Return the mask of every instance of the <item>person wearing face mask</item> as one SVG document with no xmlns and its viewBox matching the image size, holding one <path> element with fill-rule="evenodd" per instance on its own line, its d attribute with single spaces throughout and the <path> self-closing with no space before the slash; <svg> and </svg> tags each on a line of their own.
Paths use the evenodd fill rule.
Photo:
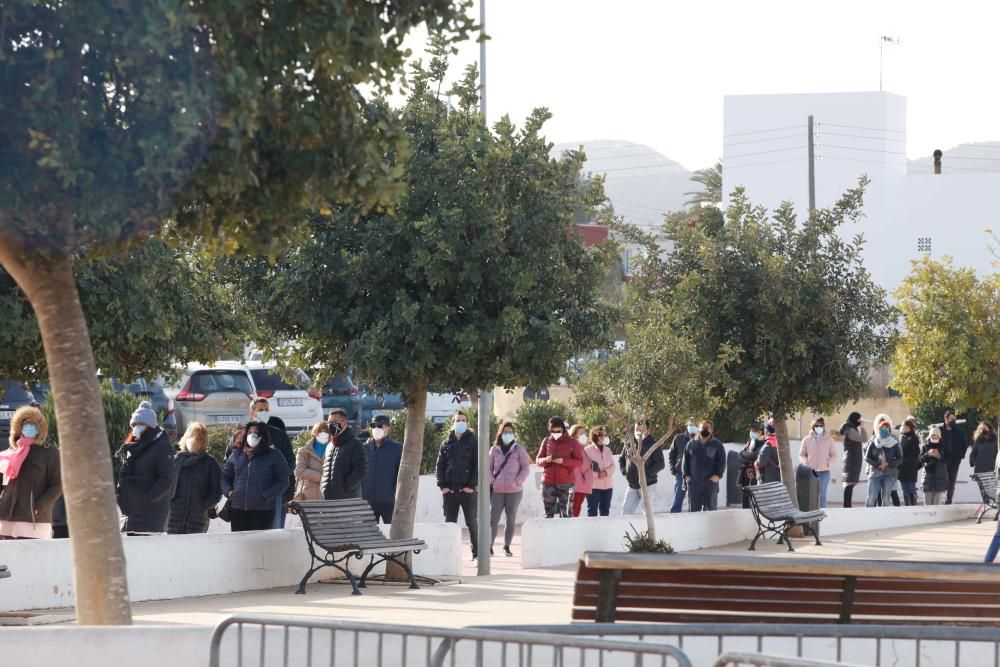
<svg viewBox="0 0 1000 667">
<path fill-rule="evenodd" d="M 244 427 L 240 448 L 233 452 L 226 462 L 222 475 L 222 489 L 225 496 L 230 499 L 231 531 L 236 532 L 273 529 L 276 510 L 275 499 L 282 497 L 288 485 L 289 471 L 284 456 L 274 449 L 270 440 L 271 431 L 265 423 L 253 420 Z"/>
<path fill-rule="evenodd" d="M 969 455 L 969 461 L 974 473 L 993 472 L 996 468 L 996 463 L 998 447 L 997 436 L 988 422 L 981 422 L 974 433 L 972 446 Z"/>
<path fill-rule="evenodd" d="M 843 507 L 852 508 L 853 492 L 855 485 L 859 483 L 863 460 L 863 445 L 867 440 L 867 434 L 862 424 L 862 415 L 857 412 L 852 412 L 840 429 L 839 433 L 843 440 L 843 446 L 844 450 L 842 455 L 843 469 Z"/>
<path fill-rule="evenodd" d="M 605 426 L 596 426 L 591 429 L 590 439 L 592 443 L 584 450 L 594 473 L 594 477 L 591 492 L 587 499 L 589 517 L 608 516 L 613 495 L 615 463 L 613 454 L 610 447 L 610 440 Z"/>
<path fill-rule="evenodd" d="M 391 524 L 394 511 L 396 488 L 403 449 L 403 444 L 390 437 L 390 419 L 384 415 L 375 416 L 370 424 L 371 437 L 364 445 L 367 462 L 367 474 L 362 485 L 362 497 L 371 505 L 377 521 L 381 520 L 384 524 Z"/>
<path fill-rule="evenodd" d="M 906 506 L 917 506 L 917 482 L 918 472 L 921 466 L 920 459 L 921 448 L 919 438 L 917 434 L 917 426 L 914 418 L 909 418 L 901 425 L 901 432 L 900 443 L 903 455 L 903 459 L 899 466 L 899 481 L 903 491 L 903 499 Z"/>
<path fill-rule="evenodd" d="M 865 507 L 877 507 L 877 499 L 881 498 L 883 508 L 891 505 L 891 492 L 895 487 L 898 476 L 898 467 L 902 461 L 903 455 L 899 441 L 893 434 L 892 421 L 886 414 L 879 414 L 875 420 L 875 434 L 869 442 L 865 451 L 865 460 L 869 467 L 868 496 Z"/>
<path fill-rule="evenodd" d="M 504 422 L 490 451 L 491 503 L 491 554 L 499 529 L 499 524 L 502 513 L 506 515 L 503 553 L 506 557 L 514 556 L 510 548 L 514 534 L 517 512 L 523 496 L 523 485 L 530 472 L 530 458 L 525 448 L 517 442 L 513 422 Z"/>
<path fill-rule="evenodd" d="M 780 461 L 775 427 L 772 418 L 765 423 L 765 442 L 761 449 L 755 464 L 759 483 L 763 484 L 772 482 L 781 481 Z"/>
<path fill-rule="evenodd" d="M 949 409 L 944 414 L 944 424 L 942 430 L 942 440 L 944 447 L 946 466 L 948 477 L 948 486 L 945 504 L 952 504 L 959 468 L 966 455 L 969 445 L 965 434 L 958 425 L 955 412 Z"/>
<path fill-rule="evenodd" d="M 627 482 L 627 487 L 623 505 L 623 515 L 632 515 L 637 514 L 642 503 L 642 496 L 637 465 L 630 459 L 627 451 L 623 450 L 619 458 L 619 467 Z M 645 471 L 647 486 L 651 494 L 652 488 L 658 481 L 658 474 L 667 466 L 662 449 L 657 448 L 645 463 Z M 633 425 L 633 434 L 640 450 L 639 457 L 644 456 L 657 442 L 649 431 L 648 419 L 641 419 Z"/>
<path fill-rule="evenodd" d="M 943 503 L 948 487 L 948 477 L 946 465 L 944 446 L 941 429 L 937 426 L 932 426 L 929 431 L 927 443 L 922 448 L 919 461 L 923 464 L 923 477 L 922 488 L 924 493 L 925 505 L 939 505 Z"/>
<path fill-rule="evenodd" d="M 543 468 L 543 480 L 542 493 L 545 516 L 550 519 L 557 515 L 564 517 L 570 517 L 570 495 L 576 480 L 577 470 L 583 461 L 579 457 L 578 444 L 568 435 L 564 420 L 560 417 L 556 416 L 549 419 L 549 435 L 541 443 L 535 463 Z"/>
<path fill-rule="evenodd" d="M 836 461 L 838 453 L 836 443 L 825 427 L 825 421 L 821 416 L 813 421 L 809 434 L 802 441 L 799 454 L 800 462 L 810 467 L 817 472 L 819 479 L 819 494 L 820 508 L 828 508 L 827 494 L 831 476 L 831 467 Z"/>
<path fill-rule="evenodd" d="M 572 517 L 579 517 L 583 503 L 589 496 L 593 489 L 594 473 L 590 458 L 586 455 L 585 450 L 590 441 L 586 428 L 581 425 L 575 425 L 570 429 L 569 434 L 581 463 L 575 473 L 575 480 L 572 495 Z"/>
<path fill-rule="evenodd" d="M 740 464 L 739 476 L 736 484 L 742 488 L 742 508 L 751 509 L 750 496 L 746 489 L 758 483 L 756 467 L 756 462 L 765 443 L 762 425 L 758 423 L 751 425 L 748 436 L 748 440 L 745 446 L 738 456 L 738 460 Z"/>
<path fill-rule="evenodd" d="M 717 501 L 720 481 L 726 470 L 726 451 L 721 442 L 714 437 L 714 424 L 706 419 L 701 423 L 698 436 L 689 441 L 684 454 L 684 473 L 688 488 L 690 512 L 709 511 L 717 511 Z"/>
<path fill-rule="evenodd" d="M 174 457 L 175 479 L 170 505 L 170 511 L 167 528 L 168 534 L 185 534 L 206 533 L 209 527 L 209 510 L 215 508 L 221 496 L 221 467 L 213 455 L 207 453 L 209 436 L 207 427 L 201 422 L 192 422 L 179 442 L 180 450 Z"/>
<path fill-rule="evenodd" d="M 311 431 L 312 437 L 309 443 L 299 448 L 296 454 L 295 476 L 296 484 L 295 494 L 293 498 L 296 502 L 322 500 L 321 484 L 323 469 L 323 463 L 327 446 L 331 440 L 329 425 L 326 421 L 320 421 L 315 424 Z"/>
<path fill-rule="evenodd" d="M 324 500 L 337 500 L 362 497 L 362 487 L 368 473 L 368 461 L 363 445 L 349 425 L 349 421 L 346 411 L 338 408 L 331 411 L 328 420 L 332 446 L 328 446 L 325 451 L 323 475 L 321 479 L 321 489 Z"/>
<path fill-rule="evenodd" d="M 290 475 L 286 491 L 276 502 L 275 524 L 272 528 L 280 528 L 284 527 L 287 511 L 286 505 L 293 497 L 295 485 L 295 479 L 292 473 L 296 466 L 296 459 L 283 420 L 270 414 L 268 400 L 263 398 L 256 398 L 251 402 L 250 411 L 250 420 L 267 424 L 272 448 L 279 452 L 285 459 Z"/>
<path fill-rule="evenodd" d="M 157 416 L 150 402 L 143 401 L 133 414 L 131 420 L 131 433 L 116 454 L 121 462 L 117 486 L 117 500 L 122 516 L 121 530 L 129 535 L 162 534 L 165 530 L 170 510 L 171 492 L 174 487 L 174 449 L 167 434 L 158 425 Z"/>
<path fill-rule="evenodd" d="M 686 492 L 682 467 L 684 451 L 689 441 L 697 435 L 698 427 L 693 418 L 688 418 L 686 429 L 677 434 L 673 440 L 667 458 L 669 469 L 675 480 L 673 501 L 670 513 L 681 513 Z"/>
<path fill-rule="evenodd" d="M 0 539 L 47 539 L 52 537 L 52 507 L 62 494 L 60 462 L 58 450 L 46 442 L 48 427 L 47 421 L 41 411 L 33 407 L 26 406 L 18 409 L 13 415 L 10 424 L 9 448 L 0 453 L 0 471 L 3 475 L 3 487 L 0 493 Z"/>
<path fill-rule="evenodd" d="M 469 531 L 473 559 L 477 559 L 477 496 L 476 492 L 478 481 L 478 442 L 476 434 L 469 428 L 468 417 L 464 411 L 457 411 L 453 419 L 453 427 L 439 453 L 436 472 L 437 484 L 442 493 L 443 509 L 446 522 L 457 523 L 460 508 Z"/>
</svg>

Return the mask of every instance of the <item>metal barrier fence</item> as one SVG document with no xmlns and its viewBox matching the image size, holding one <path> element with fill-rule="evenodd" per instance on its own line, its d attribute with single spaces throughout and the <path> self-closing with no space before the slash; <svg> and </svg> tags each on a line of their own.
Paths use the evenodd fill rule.
<svg viewBox="0 0 1000 667">
<path fill-rule="evenodd" d="M 564 636 L 619 639 L 674 645 L 683 650 L 698 667 L 713 664 L 717 656 L 730 652 L 747 653 L 886 667 L 1000 667 L 1000 627 L 905 626 L 792 624 L 594 624 L 519 626 L 502 626 L 504 630 L 519 632 L 536 632 L 546 635 L 558 633 Z"/>
<path fill-rule="evenodd" d="M 217 624 L 211 639 L 210 667 L 509 667 L 572 667 L 694 667 L 681 648 L 658 642 L 634 642 L 571 636 L 564 633 L 551 634 L 494 629 L 451 629 L 377 624 L 289 617 L 229 616 Z"/>
</svg>

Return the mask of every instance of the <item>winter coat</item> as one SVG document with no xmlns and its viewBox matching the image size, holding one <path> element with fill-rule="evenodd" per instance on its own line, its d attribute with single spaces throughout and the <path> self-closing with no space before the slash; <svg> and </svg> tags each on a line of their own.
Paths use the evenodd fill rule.
<svg viewBox="0 0 1000 667">
<path fill-rule="evenodd" d="M 840 429 L 840 433 L 844 438 L 844 451 L 842 456 L 845 485 L 855 484 L 859 482 L 863 463 L 863 443 L 867 441 L 867 434 L 863 426 L 849 422 L 845 422 Z"/>
<path fill-rule="evenodd" d="M 564 433 L 561 438 L 555 439 L 549 436 L 542 441 L 536 459 L 545 458 L 562 459 L 562 463 L 557 463 L 550 461 L 539 465 L 543 467 L 543 485 L 574 485 L 577 480 L 577 471 L 582 462 L 582 449 L 577 442 Z"/>
<path fill-rule="evenodd" d="M 920 459 L 920 441 L 916 433 L 904 433 L 900 440 L 900 444 L 903 455 L 903 459 L 898 468 L 900 481 L 916 483 L 919 470 L 921 466 Z"/>
<path fill-rule="evenodd" d="M 760 484 L 781 481 L 780 460 L 775 436 L 768 436 L 763 447 L 761 449 L 756 464 Z"/>
<path fill-rule="evenodd" d="M 661 447 L 655 451 L 645 463 L 645 470 L 647 486 L 652 486 L 658 482 L 658 473 L 664 469 L 666 464 Z M 623 475 L 625 475 L 628 486 L 633 489 L 640 489 L 638 469 L 634 462 L 629 459 L 627 452 L 623 451 L 619 458 L 619 467 Z M 640 455 L 644 455 L 656 442 L 652 435 L 647 435 L 641 444 Z"/>
<path fill-rule="evenodd" d="M 802 439 L 799 456 L 801 462 L 818 472 L 829 471 L 837 459 L 837 448 L 833 437 L 825 431 L 823 436 L 816 436 L 814 432 Z"/>
<path fill-rule="evenodd" d="M 667 461 L 670 473 L 675 476 L 679 475 L 683 473 L 683 457 L 685 448 L 692 437 L 685 430 L 675 436 L 668 452 Z"/>
<path fill-rule="evenodd" d="M 351 428 L 347 428 L 340 436 L 331 440 L 331 444 L 326 448 L 321 486 L 323 498 L 327 500 L 361 498 L 363 484 L 368 472 L 368 460 L 362 444 Z"/>
<path fill-rule="evenodd" d="M 585 451 L 585 447 L 577 441 L 574 442 L 580 460 L 580 464 L 576 471 L 576 479 L 574 483 L 574 492 L 578 495 L 588 495 L 592 492 L 595 475 L 591 461 Z"/>
<path fill-rule="evenodd" d="M 943 438 L 937 445 L 928 441 L 921 450 L 920 461 L 923 465 L 923 477 L 922 488 L 924 492 L 947 492 L 949 483 L 944 448 Z M 929 455 L 931 449 L 937 449 L 941 455 L 940 459 Z"/>
<path fill-rule="evenodd" d="M 865 453 L 865 462 L 869 465 L 868 472 L 869 479 L 883 476 L 898 477 L 898 467 L 902 463 L 903 453 L 899 441 L 895 436 L 890 436 L 894 443 L 888 447 L 881 447 L 879 443 L 879 436 L 873 436 L 866 446 Z M 884 457 L 886 465 L 885 469 L 880 469 L 881 453 Z"/>
<path fill-rule="evenodd" d="M 362 497 L 370 504 L 381 503 L 395 503 L 396 488 L 403 449 L 402 443 L 385 437 L 380 446 L 376 446 L 375 439 L 369 439 L 364 445 L 364 450 L 367 462 L 367 474 L 362 484 Z"/>
<path fill-rule="evenodd" d="M 964 432 L 956 425 L 950 429 L 945 426 L 941 426 L 941 442 L 944 446 L 947 461 L 952 464 L 956 464 L 965 458 L 969 445 Z"/>
<path fill-rule="evenodd" d="M 138 442 L 131 438 L 119 449 L 118 455 L 122 462 L 116 490 L 118 505 L 123 515 L 122 532 L 164 533 L 170 511 L 171 494 L 174 484 L 174 450 L 167 435 L 163 430 L 148 428 Z"/>
<path fill-rule="evenodd" d="M 436 475 L 438 488 L 458 491 L 464 488 L 476 489 L 478 482 L 478 440 L 475 433 L 468 431 L 459 436 L 452 430 L 446 441 L 442 446 L 438 457 Z"/>
<path fill-rule="evenodd" d="M 214 457 L 207 453 L 197 454 L 182 450 L 174 457 L 175 483 L 171 499 L 167 531 L 170 534 L 206 533 L 209 526 L 208 509 L 216 507 L 222 494 L 221 485 L 221 467 Z"/>
<path fill-rule="evenodd" d="M 243 449 L 234 450 L 226 462 L 222 475 L 222 490 L 227 496 L 231 491 L 231 507 L 238 510 L 265 511 L 275 509 L 275 502 L 287 490 L 289 475 L 288 467 L 283 454 L 261 443 L 250 458 Z"/>
<path fill-rule="evenodd" d="M 584 450 L 589 460 L 597 464 L 598 472 L 603 471 L 607 473 L 605 477 L 601 478 L 598 473 L 594 473 L 594 478 L 592 486 L 592 490 L 602 490 L 613 489 L 614 485 L 614 476 L 615 464 L 614 455 L 609 446 L 600 446 L 595 444 L 591 444 Z"/>
<path fill-rule="evenodd" d="M 62 495 L 60 461 L 58 449 L 45 444 L 35 444 L 30 447 L 17 477 L 9 482 L 0 493 L 0 521 L 52 524 L 52 507 Z"/>
<path fill-rule="evenodd" d="M 721 479 L 725 472 L 727 455 L 724 447 L 720 441 L 713 437 L 706 442 L 697 437 L 690 440 L 685 449 L 683 464 L 683 470 L 685 478 L 690 478 L 689 485 L 696 486 L 710 482 L 710 477 L 714 475 Z"/>
<path fill-rule="evenodd" d="M 314 446 L 315 440 L 311 440 L 309 444 L 299 448 L 296 454 L 295 477 L 296 482 L 295 495 L 301 493 L 305 501 L 315 501 L 323 499 L 320 485 L 322 479 L 324 458 L 315 452 Z"/>
<path fill-rule="evenodd" d="M 267 424 L 271 443 L 271 447 L 281 453 L 286 462 L 287 469 L 289 470 L 289 482 L 283 496 L 283 501 L 286 502 L 290 501 L 294 493 L 295 480 L 293 472 L 296 466 L 296 458 L 291 445 L 291 441 L 287 433 L 284 421 L 276 417 L 270 417 Z"/>
<path fill-rule="evenodd" d="M 756 462 L 759 456 L 761 450 L 766 444 L 763 438 L 755 441 L 748 441 L 744 448 L 738 455 L 740 466 L 739 476 L 736 481 L 739 486 L 751 486 L 757 484 L 757 479 Z"/>
<path fill-rule="evenodd" d="M 998 448 L 996 437 L 992 436 L 988 438 L 983 438 L 982 436 L 974 442 L 969 453 L 969 463 L 974 469 L 974 473 L 991 472 L 996 471 L 996 463 Z"/>
<path fill-rule="evenodd" d="M 490 451 L 490 467 L 493 491 L 497 493 L 515 493 L 523 491 L 523 484 L 530 474 L 531 461 L 526 449 L 517 442 L 513 442 L 508 449 L 508 453 L 504 454 L 502 447 L 495 444 Z"/>
</svg>

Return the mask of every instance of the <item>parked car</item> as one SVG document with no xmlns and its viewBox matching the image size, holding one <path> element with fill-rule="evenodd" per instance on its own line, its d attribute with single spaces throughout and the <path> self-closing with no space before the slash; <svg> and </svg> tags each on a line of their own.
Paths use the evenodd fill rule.
<svg viewBox="0 0 1000 667">
<path fill-rule="evenodd" d="M 436 424 L 441 425 L 449 423 L 457 410 L 470 408 L 472 404 L 468 395 L 463 393 L 429 393 L 425 410 L 426 419 Z"/>
<path fill-rule="evenodd" d="M 361 426 L 361 399 L 359 387 L 354 383 L 349 374 L 345 373 L 338 373 L 322 387 L 322 409 L 324 415 L 328 415 L 332 409 L 339 408 L 345 410 L 351 423 L 355 426 Z"/>
<path fill-rule="evenodd" d="M 404 410 L 405 406 L 401 394 L 397 393 L 387 393 L 381 394 L 369 387 L 361 386 L 360 391 L 360 423 L 367 426 L 375 416 L 383 415 L 390 416 L 395 413 Z"/>
<path fill-rule="evenodd" d="M 32 405 L 38 402 L 32 392 L 20 381 L 9 379 L 0 379 L 0 451 L 9 448 L 10 423 L 14 413 L 19 407 Z"/>
<path fill-rule="evenodd" d="M 257 397 L 269 399 L 271 415 L 280 418 L 285 422 L 286 429 L 291 435 L 312 428 L 317 421 L 321 421 L 324 417 L 321 393 L 310 389 L 310 378 L 302 371 L 296 368 L 294 385 L 286 382 L 277 371 L 275 366 L 250 366 L 249 371 Z"/>
</svg>

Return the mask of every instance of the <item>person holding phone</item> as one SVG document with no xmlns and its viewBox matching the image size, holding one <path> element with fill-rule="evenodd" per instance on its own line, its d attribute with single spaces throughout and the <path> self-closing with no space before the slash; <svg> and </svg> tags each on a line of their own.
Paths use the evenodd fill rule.
<svg viewBox="0 0 1000 667">
<path fill-rule="evenodd" d="M 543 483 L 542 492 L 544 508 L 546 518 L 552 518 L 557 514 L 562 517 L 570 517 L 569 497 L 576 479 L 576 472 L 582 462 L 578 451 L 568 434 L 564 420 L 558 416 L 554 416 L 549 419 L 549 434 L 541 443 L 535 463 L 543 468 Z"/>
</svg>

